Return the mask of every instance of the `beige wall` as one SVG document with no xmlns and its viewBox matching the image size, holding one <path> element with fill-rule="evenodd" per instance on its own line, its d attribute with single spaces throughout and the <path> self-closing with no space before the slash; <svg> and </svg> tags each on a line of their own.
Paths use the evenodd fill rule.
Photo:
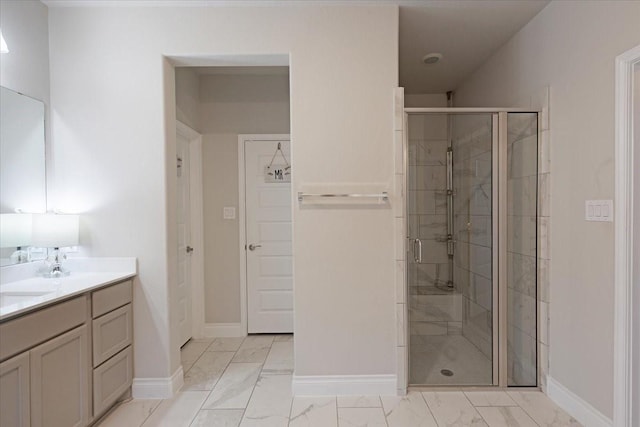
<svg viewBox="0 0 640 427">
<path fill-rule="evenodd" d="M 404 94 L 404 106 L 408 108 L 415 107 L 415 108 L 446 107 L 447 105 L 447 97 L 445 93 L 441 94 Z"/>
<path fill-rule="evenodd" d="M 205 323 L 240 323 L 239 239 L 238 204 L 238 134 L 289 134 L 289 74 L 271 75 L 243 75 L 205 75 L 200 77 L 200 94 L 203 149 L 205 276 Z M 236 220 L 223 220 L 222 213 L 224 206 L 236 207 Z"/>
<path fill-rule="evenodd" d="M 82 212 L 90 238 L 90 256 L 138 256 L 139 274 L 134 293 L 135 373 L 137 378 L 168 378 L 180 366 L 174 300 L 177 257 L 175 151 L 175 71 L 167 56 L 262 55 L 286 54 L 290 57 L 292 162 L 296 165 L 292 180 L 293 191 L 306 183 L 381 183 L 393 186 L 393 89 L 398 83 L 398 7 L 394 5 L 299 5 L 256 7 L 56 7 L 49 9 L 51 80 L 57 197 Z M 293 213 L 296 375 L 395 374 L 395 350 L 393 210 L 324 210 L 302 209 L 295 203 Z"/>
<path fill-rule="evenodd" d="M 176 89 L 176 119 L 180 121 L 195 130 L 199 132 L 201 127 L 200 122 L 200 84 L 199 77 L 196 73 L 193 68 L 187 67 L 176 67 L 175 73 Z"/>
<path fill-rule="evenodd" d="M 551 231 L 550 376 L 608 417 L 612 417 L 613 379 L 613 223 L 584 222 L 584 200 L 589 199 L 614 199 L 614 60 L 617 55 L 640 43 L 640 2 L 569 2 L 557 1 L 549 4 L 456 91 L 456 106 L 529 106 L 530 99 L 548 85 L 551 91 L 550 121 L 551 143 Z"/>
</svg>

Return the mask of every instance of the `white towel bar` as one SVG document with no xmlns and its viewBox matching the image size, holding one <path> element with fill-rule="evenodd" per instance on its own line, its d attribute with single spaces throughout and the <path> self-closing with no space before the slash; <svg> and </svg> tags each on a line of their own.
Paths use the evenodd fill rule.
<svg viewBox="0 0 640 427">
<path fill-rule="evenodd" d="M 304 198 L 311 197 L 316 198 L 350 198 L 365 199 L 369 198 L 374 199 L 379 199 L 383 201 L 388 201 L 389 197 L 387 192 L 375 193 L 370 194 L 356 193 L 347 193 L 341 194 L 327 193 L 323 194 L 321 193 L 308 193 L 298 192 L 298 201 L 303 202 Z"/>
</svg>

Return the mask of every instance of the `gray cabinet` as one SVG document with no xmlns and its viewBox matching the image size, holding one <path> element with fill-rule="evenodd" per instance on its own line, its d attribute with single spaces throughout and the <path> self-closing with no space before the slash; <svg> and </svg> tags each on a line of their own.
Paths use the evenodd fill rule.
<svg viewBox="0 0 640 427">
<path fill-rule="evenodd" d="M 0 427 L 83 427 L 93 423 L 130 389 L 133 377 L 132 324 L 132 280 L 127 280 L 43 308 L 13 319 L 0 323 L 0 336 L 2 340 L 0 351 Z"/>
<path fill-rule="evenodd" d="M 0 349 L 0 360 L 4 360 L 31 348 L 36 345 L 85 323 L 88 316 L 87 309 L 88 297 L 82 296 L 45 307 L 23 316 L 0 323 L 0 335 L 2 342 Z"/>
<path fill-rule="evenodd" d="M 92 293 L 92 314 L 93 318 L 101 316 L 119 307 L 126 305 L 132 301 L 132 281 L 128 280 L 96 291 Z"/>
<path fill-rule="evenodd" d="M 0 347 L 1 373 L 1 426 L 63 426 L 68 427 L 82 425 L 88 419 L 89 351 L 86 321 L 88 314 L 88 296 L 81 296 L 52 305 L 17 318 L 0 323 L 0 335 L 2 343 Z M 70 400 L 78 398 L 78 402 Z"/>
<path fill-rule="evenodd" d="M 132 341 L 132 311 L 131 304 L 128 304 L 93 320 L 93 366 L 96 367 L 115 355 L 122 350 L 131 345 Z"/>
<path fill-rule="evenodd" d="M 84 426 L 88 423 L 89 415 L 89 378 L 88 331 L 87 326 L 83 325 L 47 342 L 36 347 L 30 351 L 31 385 L 31 427 L 79 427 Z"/>
<path fill-rule="evenodd" d="M 1 363 L 0 364 L 0 427 L 30 427 L 30 408 L 29 353 L 26 352 Z"/>
<path fill-rule="evenodd" d="M 92 294 L 93 356 L 93 413 L 94 419 L 99 417 L 110 407 L 131 387 L 133 376 L 133 355 L 131 346 L 133 333 L 132 318 L 132 281 L 126 281 L 97 291 Z"/>
<path fill-rule="evenodd" d="M 128 390 L 131 385 L 133 376 L 133 362 L 131 346 L 130 346 L 125 349 L 108 360 L 93 371 L 93 397 L 94 413 L 98 415 L 104 412 L 121 396 Z"/>
</svg>

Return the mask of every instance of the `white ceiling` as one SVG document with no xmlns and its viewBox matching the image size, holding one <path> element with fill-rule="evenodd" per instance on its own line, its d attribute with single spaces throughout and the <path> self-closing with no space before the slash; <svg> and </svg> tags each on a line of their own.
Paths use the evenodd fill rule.
<svg viewBox="0 0 640 427">
<path fill-rule="evenodd" d="M 419 2 L 400 2 L 399 63 L 400 86 L 405 87 L 405 92 L 410 94 L 425 93 L 442 93 L 450 90 L 454 90 L 486 60 L 547 5 L 548 1 L 536 0 L 444 0 L 436 1 L 426 0 Z M 423 56 L 432 52 L 443 53 L 443 58 L 435 65 L 425 65 L 422 61 Z"/>
</svg>

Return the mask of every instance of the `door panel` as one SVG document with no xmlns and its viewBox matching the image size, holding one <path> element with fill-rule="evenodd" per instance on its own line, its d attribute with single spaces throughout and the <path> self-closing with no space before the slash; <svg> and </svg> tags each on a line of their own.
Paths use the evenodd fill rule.
<svg viewBox="0 0 640 427">
<path fill-rule="evenodd" d="M 266 279 L 269 276 L 278 276 L 278 282 L 282 282 L 282 286 L 287 286 L 287 282 L 292 281 L 289 279 L 285 279 L 290 273 L 292 269 L 292 262 L 291 257 L 279 256 L 262 256 L 260 259 L 259 274 Z"/>
<path fill-rule="evenodd" d="M 271 163 L 279 143 L 285 157 L 289 162 L 289 141 L 245 141 L 245 150 L 246 240 L 248 328 L 248 333 L 293 333 L 293 307 L 291 189 L 290 183 L 273 183 L 265 182 L 265 167 Z M 285 162 L 278 152 L 274 164 Z"/>
<path fill-rule="evenodd" d="M 0 365 L 0 426 L 30 427 L 30 381 L 29 352 L 27 351 L 21 354 L 3 362 Z"/>
<path fill-rule="evenodd" d="M 407 260 L 410 344 L 409 373 L 410 383 L 418 385 L 463 385 L 536 386 L 538 375 L 537 290 L 538 234 L 537 185 L 538 136 L 537 114 L 527 112 L 459 113 L 413 113 L 408 115 L 407 156 L 407 216 L 409 247 L 414 251 Z"/>
<path fill-rule="evenodd" d="M 269 240 L 275 243 L 280 242 L 284 245 L 291 245 L 292 235 L 292 231 L 291 227 L 289 223 L 264 223 L 259 225 L 259 235 L 261 240 Z"/>
<path fill-rule="evenodd" d="M 79 427 L 87 425 L 89 417 L 89 404 L 90 400 L 89 381 L 90 364 L 87 326 L 83 325 L 30 350 L 31 423 L 32 427 L 59 426 Z"/>
<path fill-rule="evenodd" d="M 506 266 L 508 331 L 507 336 L 507 374 L 509 386 L 537 386 L 537 381 L 537 271 L 537 157 L 538 148 L 537 113 L 508 113 L 507 118 L 507 169 L 506 174 L 508 193 L 506 204 L 507 222 L 507 257 Z"/>
<path fill-rule="evenodd" d="M 493 324 L 494 304 L 492 219 L 493 195 L 493 114 L 449 114 L 435 113 L 431 114 L 409 114 L 408 122 L 407 190 L 409 247 L 416 252 L 409 255 L 407 265 L 408 271 L 410 350 L 410 383 L 418 385 L 469 385 L 474 386 L 493 385 L 496 367 L 493 343 L 495 330 Z"/>
<path fill-rule="evenodd" d="M 178 241 L 177 287 L 176 291 L 178 320 L 180 335 L 180 346 L 184 345 L 191 337 L 192 333 L 191 264 L 191 258 L 188 249 L 191 241 L 190 232 L 190 184 L 189 180 L 190 168 L 189 141 L 178 132 L 177 137 L 177 160 L 178 164 L 177 177 L 177 219 Z"/>
</svg>

